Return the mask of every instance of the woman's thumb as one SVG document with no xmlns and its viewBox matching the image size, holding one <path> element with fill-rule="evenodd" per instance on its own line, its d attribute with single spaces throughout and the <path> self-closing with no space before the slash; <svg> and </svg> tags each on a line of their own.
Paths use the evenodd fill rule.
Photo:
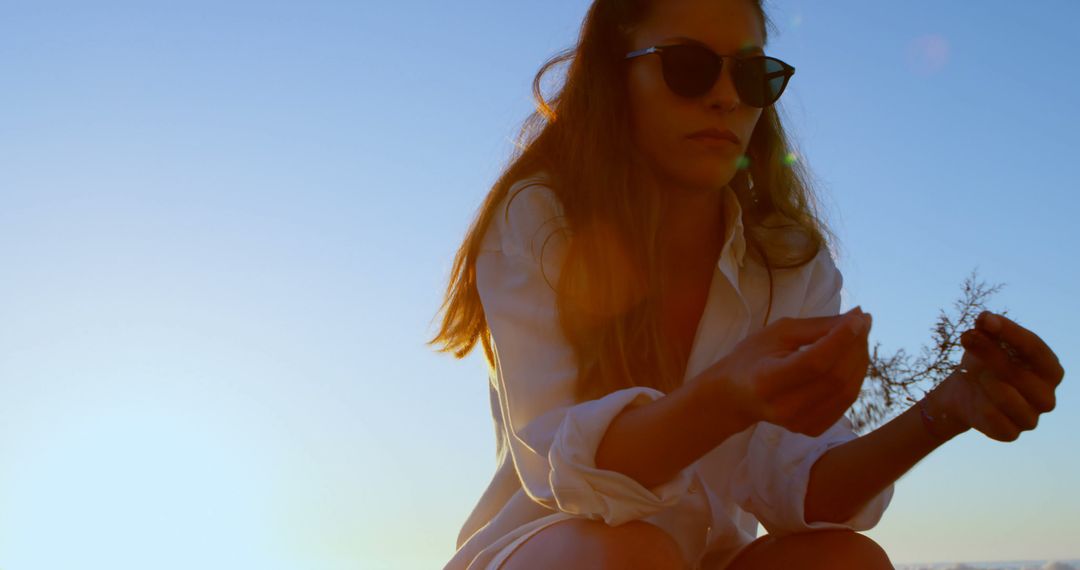
<svg viewBox="0 0 1080 570">
<path fill-rule="evenodd" d="M 804 345 L 811 344 L 827 334 L 836 326 L 853 315 L 858 315 L 861 320 L 863 313 L 860 305 L 845 313 L 829 316 L 805 318 L 792 318 L 778 328 L 778 338 L 783 347 L 793 349 Z"/>
</svg>

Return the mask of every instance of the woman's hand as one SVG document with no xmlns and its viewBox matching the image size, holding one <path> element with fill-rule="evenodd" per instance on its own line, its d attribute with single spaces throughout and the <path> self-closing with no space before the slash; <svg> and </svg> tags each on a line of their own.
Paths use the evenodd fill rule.
<svg viewBox="0 0 1080 570">
<path fill-rule="evenodd" d="M 820 435 L 840 418 L 858 397 L 869 364 L 868 339 L 872 317 L 857 307 L 847 313 L 833 316 L 810 318 L 782 318 L 742 340 L 733 350 L 704 373 L 706 380 L 722 384 L 721 397 L 733 399 L 736 407 L 744 413 L 741 419 L 748 424 L 764 420 L 792 431 L 812 436 Z"/>
<path fill-rule="evenodd" d="M 1035 429 L 1040 415 L 1055 409 L 1055 389 L 1063 379 L 1064 371 L 1057 356 L 1036 334 L 1001 315 L 985 312 L 980 314 L 975 327 L 963 333 L 960 340 L 965 349 L 960 369 L 926 397 L 953 418 L 961 430 L 973 428 L 998 441 L 1015 441 L 1021 432 Z"/>
</svg>

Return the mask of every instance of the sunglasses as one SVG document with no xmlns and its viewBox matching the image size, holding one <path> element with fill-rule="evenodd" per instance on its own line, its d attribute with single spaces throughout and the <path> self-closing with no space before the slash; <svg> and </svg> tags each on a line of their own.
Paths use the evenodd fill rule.
<svg viewBox="0 0 1080 570">
<path fill-rule="evenodd" d="M 733 67 L 732 72 L 735 88 L 742 102 L 752 107 L 763 108 L 773 104 L 784 91 L 796 68 L 778 59 L 766 56 L 720 56 L 708 48 L 692 44 L 673 44 L 646 48 L 627 53 L 626 60 L 655 53 L 661 57 L 664 80 L 670 90 L 683 97 L 696 98 L 709 92 L 720 76 L 724 58 L 731 60 Z"/>
</svg>

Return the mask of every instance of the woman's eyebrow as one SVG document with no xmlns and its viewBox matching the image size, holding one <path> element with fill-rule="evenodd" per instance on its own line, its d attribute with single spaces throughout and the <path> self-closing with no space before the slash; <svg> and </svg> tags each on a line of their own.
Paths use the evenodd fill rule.
<svg viewBox="0 0 1080 570">
<path fill-rule="evenodd" d="M 663 42 L 680 41 L 697 45 L 711 49 L 713 49 L 704 42 L 693 38 L 682 36 L 675 36 L 664 39 Z M 762 47 L 750 44 L 741 47 L 738 51 L 739 54 L 752 53 L 764 53 Z"/>
</svg>

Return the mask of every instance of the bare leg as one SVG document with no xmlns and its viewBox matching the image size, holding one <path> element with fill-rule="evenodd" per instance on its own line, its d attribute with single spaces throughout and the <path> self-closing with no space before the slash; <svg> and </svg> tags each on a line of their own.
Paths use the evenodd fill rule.
<svg viewBox="0 0 1080 570">
<path fill-rule="evenodd" d="M 805 570 L 821 570 L 843 568 L 855 568 L 869 570 L 890 570 L 894 568 L 884 550 L 873 540 L 861 534 L 847 530 L 830 529 L 777 537 L 767 535 L 759 538 L 743 549 L 729 565 L 726 570 L 766 570 L 779 568 Z"/>
<path fill-rule="evenodd" d="M 562 521 L 545 528 L 518 546 L 498 570 L 545 570 L 549 569 L 568 570 L 584 569 L 593 570 L 613 569 L 628 570 L 685 570 L 688 565 L 683 559 L 680 547 L 666 531 L 646 521 L 633 521 L 614 527 L 600 521 L 580 518 Z"/>
</svg>

